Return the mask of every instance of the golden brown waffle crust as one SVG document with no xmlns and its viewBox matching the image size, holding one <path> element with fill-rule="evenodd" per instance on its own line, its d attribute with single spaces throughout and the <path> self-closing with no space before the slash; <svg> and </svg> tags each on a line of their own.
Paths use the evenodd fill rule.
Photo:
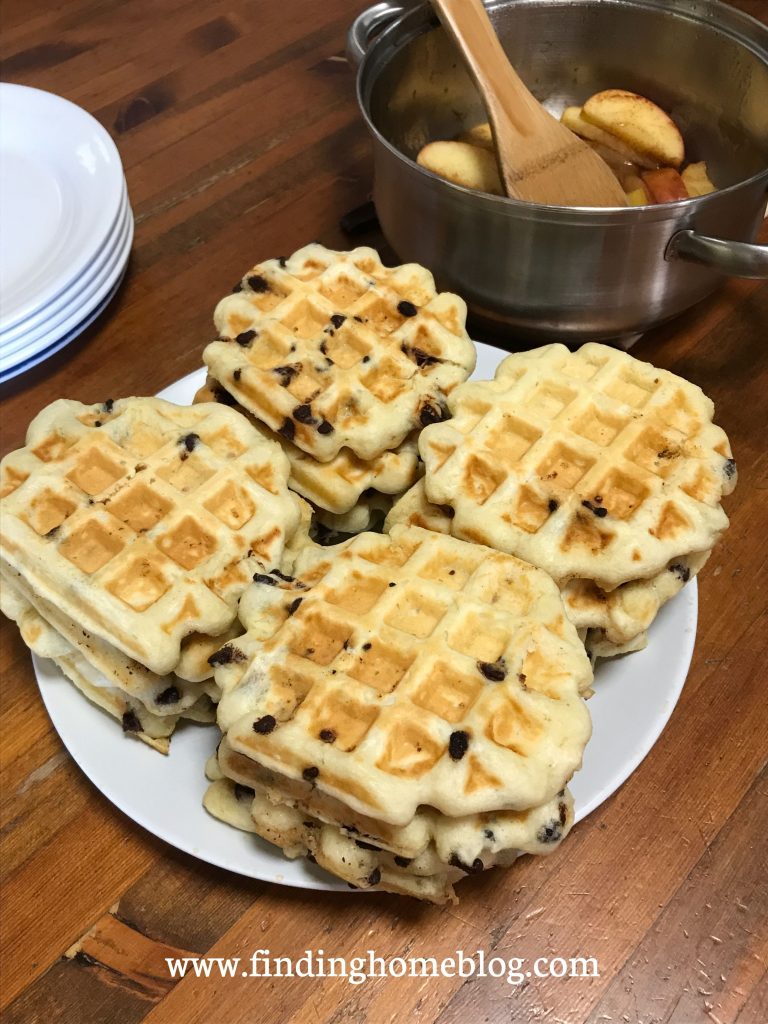
<svg viewBox="0 0 768 1024">
<path fill-rule="evenodd" d="M 361 459 L 348 449 L 342 449 L 331 461 L 321 463 L 259 421 L 235 401 L 216 380 L 209 376 L 208 382 L 195 394 L 194 403 L 223 401 L 230 404 L 267 438 L 278 443 L 289 460 L 291 469 L 289 487 L 319 508 L 335 515 L 343 515 L 356 507 L 365 491 L 372 490 L 380 494 L 399 495 L 416 480 L 420 471 L 417 433 L 412 433 L 394 451 L 387 451 L 369 461 Z"/>
<path fill-rule="evenodd" d="M 223 406 L 204 405 L 182 408 L 157 399 L 129 398 L 91 406 L 62 399 L 45 408 L 30 424 L 25 446 L 0 462 L 0 555 L 36 595 L 60 608 L 68 618 L 162 676 L 179 662 L 182 639 L 190 633 L 222 634 L 234 621 L 237 601 L 259 564 L 277 565 L 299 518 L 298 500 L 287 490 L 288 462 L 278 446 L 266 440 L 239 415 Z"/>
<path fill-rule="evenodd" d="M 627 581 L 655 576 L 675 557 L 709 550 L 729 523 L 719 501 L 736 486 L 735 466 L 726 434 L 712 423 L 713 405 L 698 387 L 671 373 L 603 345 L 587 344 L 574 353 L 559 344 L 509 356 L 499 366 L 494 381 L 466 383 L 454 390 L 447 401 L 454 419 L 426 427 L 418 443 L 426 469 L 426 493 L 430 502 L 453 507 L 452 534 L 516 554 L 550 573 L 557 581 L 586 577 L 607 591 Z"/>
<path fill-rule="evenodd" d="M 708 559 L 710 551 L 673 558 L 663 571 L 652 578 L 629 581 L 608 592 L 602 590 L 592 580 L 572 579 L 561 584 L 561 592 L 568 617 L 579 631 L 590 631 L 588 650 L 599 649 L 599 657 L 608 657 L 640 648 L 631 644 L 641 642 L 661 607 L 681 590 L 683 586 L 699 572 Z M 430 503 L 426 497 L 425 484 L 422 478 L 395 503 L 385 521 L 385 533 L 398 525 L 413 525 L 450 535 L 452 530 L 453 510 Z"/>
<path fill-rule="evenodd" d="M 386 269 L 373 249 L 360 247 L 349 252 L 337 252 L 312 243 L 285 260 L 267 260 L 246 273 L 236 293 L 221 300 L 213 316 L 220 339 L 206 346 L 202 358 L 218 382 L 251 414 L 323 463 L 332 460 L 345 447 L 366 461 L 398 447 L 410 432 L 443 416 L 445 396 L 472 373 L 477 357 L 465 328 L 466 305 L 457 295 L 436 292 L 431 273 L 414 263 Z"/>
<path fill-rule="evenodd" d="M 363 534 L 329 552 L 305 549 L 295 561 L 299 589 L 287 594 L 272 586 L 255 585 L 261 602 L 249 631 L 235 642 L 237 654 L 215 671 L 222 692 L 218 722 L 235 750 L 288 777 L 310 779 L 316 787 L 362 813 L 395 824 L 406 824 L 422 804 L 453 816 L 505 808 L 519 811 L 542 804 L 559 791 L 578 767 L 592 726 L 579 690 L 589 685 L 592 670 L 576 631 L 566 617 L 557 587 L 547 575 L 513 557 L 415 528 L 399 528 L 389 536 Z M 248 621 L 249 591 L 240 605 Z"/>
</svg>

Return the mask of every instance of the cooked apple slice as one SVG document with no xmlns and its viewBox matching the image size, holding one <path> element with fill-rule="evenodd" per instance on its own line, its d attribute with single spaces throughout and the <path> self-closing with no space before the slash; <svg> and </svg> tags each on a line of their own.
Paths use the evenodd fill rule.
<svg viewBox="0 0 768 1024">
<path fill-rule="evenodd" d="M 653 204 L 655 201 L 648 190 L 642 178 L 637 173 L 629 173 L 622 180 L 622 186 L 624 189 L 630 206 L 639 206 Z"/>
<path fill-rule="evenodd" d="M 690 196 L 702 196 L 715 191 L 715 186 L 709 177 L 706 163 L 702 161 L 690 164 L 681 172 L 681 176 L 684 183 Z"/>
<path fill-rule="evenodd" d="M 495 148 L 494 141 L 490 124 L 486 122 L 475 126 L 457 137 L 457 141 L 463 142 L 483 148 L 493 152 Z"/>
<path fill-rule="evenodd" d="M 628 145 L 616 136 L 591 123 L 582 116 L 582 107 L 573 106 L 565 109 L 561 117 L 561 122 L 574 133 L 585 140 L 599 144 L 600 148 L 594 147 L 603 155 L 602 150 L 607 149 L 614 152 L 626 163 L 633 164 L 648 169 L 652 169 L 658 166 L 658 162 L 648 155 L 639 152 Z"/>
<path fill-rule="evenodd" d="M 664 203 L 689 198 L 689 194 L 683 179 L 676 169 L 669 167 L 664 167 L 656 170 L 646 171 L 642 173 L 642 178 L 655 203 Z"/>
<path fill-rule="evenodd" d="M 417 157 L 417 163 L 443 178 L 467 188 L 496 195 L 504 195 L 494 154 L 485 149 L 462 142 L 454 141 L 435 141 L 423 147 Z"/>
<path fill-rule="evenodd" d="M 639 153 L 653 159 L 660 165 L 679 168 L 684 159 L 684 144 L 680 131 L 668 114 L 650 100 L 635 93 L 619 89 L 610 89 L 598 93 L 589 98 L 582 107 L 582 118 L 620 139 Z"/>
</svg>

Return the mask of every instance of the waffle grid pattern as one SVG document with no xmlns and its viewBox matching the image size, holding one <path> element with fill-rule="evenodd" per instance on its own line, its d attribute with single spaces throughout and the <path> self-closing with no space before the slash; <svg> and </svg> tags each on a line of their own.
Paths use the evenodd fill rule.
<svg viewBox="0 0 768 1024">
<path fill-rule="evenodd" d="M 393 531 L 390 537 L 367 534 L 352 540 L 329 560 L 309 550 L 300 554 L 295 571 L 313 584 L 268 641 L 239 639 L 247 663 L 237 686 L 223 679 L 219 721 L 234 749 L 294 778 L 301 776 L 365 814 L 401 825 L 411 819 L 420 803 L 454 815 L 505 807 L 523 809 L 539 805 L 559 791 L 577 767 L 590 732 L 589 717 L 578 691 L 591 680 L 591 668 L 573 627 L 566 619 L 556 586 L 545 575 L 513 558 L 413 528 Z M 254 722 L 265 717 L 276 726 L 265 733 Z M 243 692 L 253 711 L 245 715 Z"/>
<path fill-rule="evenodd" d="M 0 469 L 3 486 L 1 547 L 4 560 L 25 580 L 31 590 L 60 608 L 68 617 L 161 675 L 172 670 L 179 660 L 181 640 L 192 631 L 219 634 L 234 620 L 237 599 L 260 561 L 275 565 L 299 517 L 296 501 L 287 490 L 288 463 L 277 446 L 266 441 L 241 417 L 223 407 L 199 406 L 183 409 L 155 399 L 125 399 L 102 407 L 61 400 L 48 407 L 30 425 L 26 447 L 8 456 Z"/>
<path fill-rule="evenodd" d="M 491 382 L 462 384 L 448 399 L 454 419 L 425 428 L 419 442 L 426 469 L 426 491 L 430 501 L 454 508 L 453 534 L 520 556 L 549 572 L 557 580 L 579 577 L 595 580 L 606 591 L 626 581 L 656 574 L 675 556 L 710 549 L 728 521 L 718 502 L 735 486 L 735 468 L 725 433 L 711 422 L 713 406 L 700 389 L 681 378 L 602 345 L 589 344 L 574 352 L 559 344 L 507 357 Z"/>
<path fill-rule="evenodd" d="M 465 330 L 466 307 L 462 299 L 449 293 L 436 294 L 432 275 L 415 264 L 386 269 L 373 249 L 363 248 L 339 254 L 313 243 L 286 260 L 269 260 L 253 268 L 244 278 L 237 293 L 222 299 L 213 316 L 220 339 L 207 345 L 202 357 L 219 383 L 262 422 L 322 462 L 330 461 L 345 447 L 366 461 L 399 446 L 410 432 L 443 416 L 444 395 L 469 376 L 475 365 L 475 350 Z"/>
</svg>

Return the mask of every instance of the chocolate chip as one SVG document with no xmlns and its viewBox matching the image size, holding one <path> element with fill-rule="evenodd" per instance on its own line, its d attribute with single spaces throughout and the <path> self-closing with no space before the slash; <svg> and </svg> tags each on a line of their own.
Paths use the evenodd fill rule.
<svg viewBox="0 0 768 1024">
<path fill-rule="evenodd" d="M 312 415 L 311 406 L 308 404 L 303 404 L 296 407 L 293 412 L 293 418 L 298 422 L 311 425 L 316 422 Z"/>
<path fill-rule="evenodd" d="M 506 678 L 507 672 L 506 665 L 503 658 L 499 658 L 496 662 L 492 663 L 478 661 L 477 665 L 480 672 L 489 680 L 493 682 L 501 682 Z"/>
<path fill-rule="evenodd" d="M 235 370 L 233 374 L 233 378 L 235 382 L 239 382 L 241 378 L 242 370 L 239 368 Z"/>
<path fill-rule="evenodd" d="M 243 651 L 231 644 L 227 644 L 208 658 L 208 664 L 212 666 L 224 665 L 234 663 L 240 663 L 246 661 L 246 656 Z"/>
<path fill-rule="evenodd" d="M 407 300 L 403 300 L 398 303 L 397 309 L 400 314 L 405 317 L 412 317 L 417 315 L 418 309 L 414 304 Z"/>
<path fill-rule="evenodd" d="M 233 286 L 232 290 L 232 294 L 236 294 L 243 291 L 243 286 L 242 282 L 238 282 Z"/>
<path fill-rule="evenodd" d="M 356 845 L 360 848 L 366 850 L 377 852 L 381 851 L 380 847 L 362 840 L 355 840 Z"/>
<path fill-rule="evenodd" d="M 187 452 L 192 452 L 200 440 L 199 434 L 194 433 L 189 433 L 180 439 L 180 441 L 184 446 Z"/>
<path fill-rule="evenodd" d="M 287 613 L 289 617 L 293 615 L 298 609 L 301 604 L 303 599 L 299 597 L 293 600 L 287 607 Z"/>
<path fill-rule="evenodd" d="M 363 644 L 362 643 L 361 648 L 363 651 L 367 651 L 371 649 L 372 645 L 372 643 L 371 642 L 367 642 Z"/>
<path fill-rule="evenodd" d="M 727 458 L 723 466 L 723 472 L 726 478 L 730 480 L 734 477 L 737 468 L 735 459 L 731 458 Z"/>
<path fill-rule="evenodd" d="M 264 293 L 270 290 L 269 282 L 262 275 L 252 275 L 247 278 L 247 284 L 252 291 L 258 293 Z"/>
<path fill-rule="evenodd" d="M 171 685 L 164 690 L 155 697 L 155 704 L 164 705 L 174 704 L 178 702 L 180 698 L 180 692 L 176 686 Z"/>
<path fill-rule="evenodd" d="M 236 782 L 235 787 L 235 795 L 238 800 L 244 800 L 248 799 L 251 800 L 255 797 L 255 792 L 252 788 Z"/>
<path fill-rule="evenodd" d="M 567 818 L 567 806 L 565 803 L 561 802 L 558 807 L 559 811 L 559 816 L 560 824 L 564 826 L 566 822 Z"/>
<path fill-rule="evenodd" d="M 548 502 L 548 512 L 553 513 L 559 508 L 559 503 L 554 499 L 550 499 Z"/>
<path fill-rule="evenodd" d="M 277 569 L 271 570 L 271 575 L 276 577 L 285 582 L 290 583 L 295 583 L 295 577 L 285 574 Z"/>
<path fill-rule="evenodd" d="M 410 858 L 399 855 L 394 855 L 394 861 L 397 866 L 404 868 L 408 867 L 411 863 L 413 858 Z"/>
<path fill-rule="evenodd" d="M 377 866 L 371 873 L 368 877 L 367 881 L 368 885 L 373 886 L 378 885 L 381 879 L 381 870 Z"/>
<path fill-rule="evenodd" d="M 271 576 L 259 573 L 255 573 L 253 576 L 253 580 L 255 583 L 272 586 L 278 586 L 277 581 L 271 577 Z"/>
<path fill-rule="evenodd" d="M 469 874 L 482 872 L 484 868 L 483 862 L 480 858 L 476 858 L 471 865 L 468 865 L 460 859 L 457 853 L 452 853 L 449 859 L 449 864 Z"/>
<path fill-rule="evenodd" d="M 462 759 L 468 748 L 470 738 L 468 733 L 462 730 L 458 730 L 451 733 L 449 740 L 448 750 L 450 758 L 457 761 Z"/>
<path fill-rule="evenodd" d="M 278 429 L 278 432 L 288 440 L 293 440 L 295 436 L 295 426 L 293 420 L 286 418 Z"/>
<path fill-rule="evenodd" d="M 109 414 L 113 411 L 114 401 L 111 397 L 103 403 L 103 409 L 105 413 Z"/>
<path fill-rule="evenodd" d="M 126 710 L 122 717 L 122 727 L 124 732 L 140 732 L 142 729 L 141 723 L 136 713 L 132 710 Z"/>
<path fill-rule="evenodd" d="M 234 338 L 237 344 L 244 347 L 249 345 L 258 334 L 255 330 L 251 329 L 240 333 Z"/>
<path fill-rule="evenodd" d="M 236 405 L 236 399 L 231 395 L 224 388 L 217 384 L 212 389 L 214 398 L 217 403 L 232 406 Z"/>
<path fill-rule="evenodd" d="M 319 347 L 319 351 L 325 356 L 327 356 L 327 344 L 326 340 L 323 340 L 320 345 Z"/>
<path fill-rule="evenodd" d="M 97 428 L 102 426 L 102 421 L 99 420 L 95 420 L 93 426 Z"/>
<path fill-rule="evenodd" d="M 368 363 L 371 359 L 370 355 L 366 354 L 362 359 L 362 363 Z"/>
<path fill-rule="evenodd" d="M 352 318 L 356 321 L 360 323 L 364 323 L 365 319 L 358 315 L 356 315 Z"/>
<path fill-rule="evenodd" d="M 327 420 L 323 419 L 320 423 L 317 428 L 318 433 L 324 435 L 330 434 L 334 431 L 334 427 Z"/>
<path fill-rule="evenodd" d="M 265 715 L 253 722 L 253 731 L 261 735 L 265 735 L 270 733 L 276 728 L 277 722 L 273 715 Z"/>
<path fill-rule="evenodd" d="M 494 832 L 490 829 L 486 828 L 483 833 L 485 838 L 490 842 L 495 842 L 495 836 Z"/>
<path fill-rule="evenodd" d="M 346 319 L 346 315 L 336 313 L 330 316 L 330 322 L 335 329 L 338 329 L 342 326 Z"/>
<path fill-rule="evenodd" d="M 335 742 L 336 738 L 336 733 L 331 729 L 324 729 L 319 732 L 319 737 L 322 741 L 327 743 L 331 743 Z"/>
<path fill-rule="evenodd" d="M 562 830 L 560 822 L 554 818 L 550 823 L 540 828 L 536 835 L 537 841 L 543 844 L 558 842 L 562 839 Z"/>
<path fill-rule="evenodd" d="M 286 267 L 287 263 L 287 258 L 283 256 L 279 256 L 278 259 L 279 266 L 284 269 Z"/>
<path fill-rule="evenodd" d="M 603 518 L 607 516 L 608 512 L 606 508 L 598 506 L 587 500 L 581 502 L 582 506 L 586 508 L 599 518 Z"/>
<path fill-rule="evenodd" d="M 319 768 L 314 766 L 310 766 L 303 770 L 302 775 L 303 779 L 307 781 L 312 781 L 319 776 Z"/>
<path fill-rule="evenodd" d="M 442 422 L 445 418 L 445 412 L 440 406 L 433 405 L 429 403 L 425 403 L 420 412 L 419 418 L 422 425 L 427 426 L 433 423 Z"/>
<path fill-rule="evenodd" d="M 391 588 L 396 586 L 397 585 L 396 582 L 392 581 L 388 583 L 388 587 L 390 587 Z"/>
<path fill-rule="evenodd" d="M 275 367 L 272 371 L 280 377 L 280 383 L 282 387 L 287 387 L 294 376 L 299 372 L 299 368 L 297 366 L 289 365 Z"/>
<path fill-rule="evenodd" d="M 420 367 L 429 366 L 437 364 L 441 364 L 443 360 L 426 352 L 421 349 L 403 343 L 400 349 Z"/>
<path fill-rule="evenodd" d="M 688 566 L 680 563 L 676 563 L 669 566 L 669 570 L 677 575 L 683 583 L 687 583 L 690 578 L 690 570 Z"/>
</svg>

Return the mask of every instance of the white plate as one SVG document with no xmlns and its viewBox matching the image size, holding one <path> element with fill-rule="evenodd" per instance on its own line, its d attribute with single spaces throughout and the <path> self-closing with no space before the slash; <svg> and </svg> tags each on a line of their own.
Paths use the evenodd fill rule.
<svg viewBox="0 0 768 1024">
<path fill-rule="evenodd" d="M 77 302 L 82 294 L 103 272 L 112 259 L 116 250 L 121 243 L 123 231 L 128 217 L 129 206 L 127 192 L 124 188 L 117 219 L 110 232 L 91 262 L 77 279 L 56 296 L 44 307 L 40 308 L 33 314 L 4 331 L 0 330 L 0 354 L 4 358 L 20 349 L 30 339 L 47 327 L 52 326 L 61 319 L 70 306 Z"/>
<path fill-rule="evenodd" d="M 80 334 L 105 307 L 114 295 L 125 271 L 132 244 L 134 226 L 132 212 L 128 206 L 118 243 L 107 265 L 98 276 L 63 312 L 62 316 L 54 326 L 48 325 L 17 352 L 7 357 L 0 358 L 0 382 L 11 379 L 35 365 L 63 347 Z"/>
<path fill-rule="evenodd" d="M 78 323 L 64 335 L 58 338 L 49 346 L 21 364 L 15 366 L 10 370 L 4 373 L 0 373 L 0 384 L 17 376 L 46 360 L 77 338 L 81 334 L 105 311 L 117 293 L 122 282 L 127 266 L 126 261 L 111 289 L 100 303 L 94 308 Z"/>
<path fill-rule="evenodd" d="M 167 759 L 134 739 L 119 737 L 118 724 L 83 698 L 60 674 L 53 663 L 34 657 L 34 667 L 48 713 L 66 748 L 97 788 L 134 821 L 172 845 L 207 862 L 250 877 L 303 888 L 348 891 L 347 887 L 303 859 L 291 861 L 268 843 L 216 821 L 202 807 L 205 761 L 215 748 L 218 737 L 216 729 L 184 722 L 174 735 Z M 697 591 L 695 579 L 661 610 L 651 629 L 648 647 L 641 652 L 598 665 L 594 693 L 588 704 L 593 720 L 593 736 L 586 749 L 583 768 L 571 782 L 578 821 L 601 805 L 634 771 L 653 746 L 670 717 L 684 685 L 694 646 L 697 617 Z M 204 368 L 166 388 L 159 397 L 187 405 L 206 377 Z M 504 352 L 479 343 L 476 380 L 491 377 Z"/>
<path fill-rule="evenodd" d="M 116 222 L 124 189 L 123 169 L 117 150 L 107 131 L 86 111 L 55 95 L 24 86 L 1 83 L 0 88 L 0 221 L 3 226 L 4 243 L 0 252 L 0 327 L 4 330 L 35 313 L 79 277 L 94 258 Z"/>
</svg>

